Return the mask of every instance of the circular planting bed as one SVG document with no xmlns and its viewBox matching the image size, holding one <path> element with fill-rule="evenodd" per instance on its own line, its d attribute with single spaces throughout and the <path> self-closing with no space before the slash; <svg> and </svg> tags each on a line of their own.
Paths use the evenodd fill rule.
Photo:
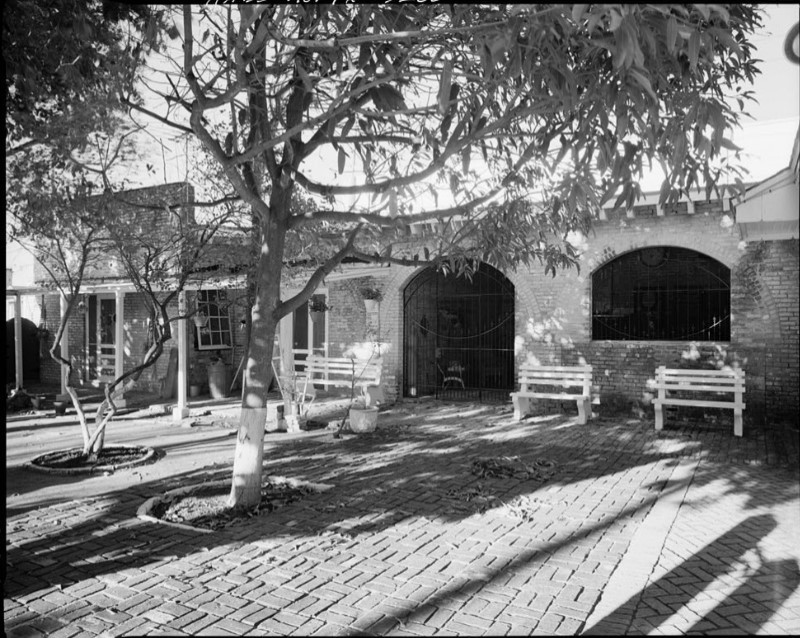
<svg viewBox="0 0 800 638">
<path fill-rule="evenodd" d="M 48 453 L 35 458 L 28 464 L 30 468 L 46 472 L 68 474 L 102 472 L 107 472 L 143 464 L 153 460 L 157 454 L 153 448 L 142 446 L 107 446 L 98 454 L 96 459 L 90 461 L 88 457 L 84 455 L 81 448 L 76 448 Z"/>
<path fill-rule="evenodd" d="M 146 520 L 207 531 L 219 530 L 270 512 L 303 499 L 307 496 L 327 490 L 330 486 L 303 482 L 279 477 L 267 477 L 263 482 L 261 492 L 261 502 L 254 508 L 232 508 L 227 505 L 231 484 L 229 479 L 205 483 L 201 485 L 173 490 L 160 497 L 152 498 L 142 505 L 137 516 Z"/>
</svg>

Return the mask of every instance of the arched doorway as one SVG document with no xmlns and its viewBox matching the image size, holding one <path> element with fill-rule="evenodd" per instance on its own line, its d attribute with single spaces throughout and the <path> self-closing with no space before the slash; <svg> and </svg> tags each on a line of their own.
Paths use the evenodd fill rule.
<svg viewBox="0 0 800 638">
<path fill-rule="evenodd" d="M 486 264 L 482 264 L 471 279 L 443 274 L 434 268 L 425 269 L 410 281 L 404 291 L 404 329 L 403 396 L 431 396 L 484 400 L 506 400 L 514 382 L 514 286 L 501 272 Z"/>
<path fill-rule="evenodd" d="M 30 320 L 22 318 L 22 343 L 23 381 L 40 381 L 40 345 L 36 325 Z M 15 361 L 15 334 L 14 319 L 9 319 L 6 326 L 7 374 L 6 379 L 10 382 L 16 378 Z"/>
</svg>

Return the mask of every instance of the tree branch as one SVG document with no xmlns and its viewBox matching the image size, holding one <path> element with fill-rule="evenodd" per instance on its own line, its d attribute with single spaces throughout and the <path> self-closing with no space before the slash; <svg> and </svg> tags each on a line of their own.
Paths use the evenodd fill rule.
<svg viewBox="0 0 800 638">
<path fill-rule="evenodd" d="M 346 256 L 352 252 L 355 240 L 363 225 L 359 223 L 349 234 L 348 239 L 344 247 L 329 259 L 313 273 L 304 287 L 300 292 L 290 299 L 279 304 L 274 311 L 274 316 L 278 320 L 292 312 L 301 306 L 304 302 L 308 300 L 324 278 L 330 274 L 342 261 Z"/>
</svg>

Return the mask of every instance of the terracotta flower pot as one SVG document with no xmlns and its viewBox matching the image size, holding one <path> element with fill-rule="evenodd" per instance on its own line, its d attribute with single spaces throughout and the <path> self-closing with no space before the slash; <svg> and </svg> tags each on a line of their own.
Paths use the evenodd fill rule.
<svg viewBox="0 0 800 638">
<path fill-rule="evenodd" d="M 350 408 L 349 414 L 350 416 L 350 430 L 355 433 L 372 432 L 376 429 L 378 412 L 378 408 L 374 407 L 368 408 Z"/>
</svg>

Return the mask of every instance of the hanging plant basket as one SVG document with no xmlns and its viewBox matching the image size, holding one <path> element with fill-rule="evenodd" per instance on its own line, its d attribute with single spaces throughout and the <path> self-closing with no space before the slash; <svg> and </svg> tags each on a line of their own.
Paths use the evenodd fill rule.
<svg viewBox="0 0 800 638">
<path fill-rule="evenodd" d="M 316 322 L 320 321 L 324 318 L 325 312 L 323 311 L 310 311 L 309 315 L 310 314 L 312 321 L 316 323 Z"/>
</svg>

